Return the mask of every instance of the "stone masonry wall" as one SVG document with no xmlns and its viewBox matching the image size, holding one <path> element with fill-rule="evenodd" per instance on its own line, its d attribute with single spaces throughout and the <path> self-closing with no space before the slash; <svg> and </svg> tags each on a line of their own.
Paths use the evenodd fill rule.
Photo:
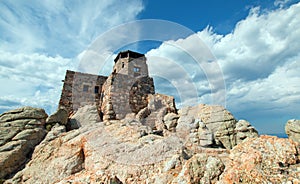
<svg viewBox="0 0 300 184">
<path fill-rule="evenodd" d="M 67 109 L 69 113 L 77 110 L 78 108 L 88 104 L 96 104 L 98 107 L 101 102 L 101 93 L 102 87 L 107 78 L 108 77 L 76 72 L 68 70 L 67 70 L 64 82 L 63 90 L 62 91 L 61 98 L 59 103 L 59 107 L 63 107 Z"/>
<path fill-rule="evenodd" d="M 147 103 L 147 98 L 148 94 L 154 94 L 155 92 L 153 79 L 147 76 L 143 77 L 135 78 L 127 75 L 119 74 L 112 74 L 107 80 L 103 87 L 103 102 L 100 106 L 104 116 L 103 120 L 114 119 L 121 119 L 125 117 L 129 113 L 136 113 L 140 110 L 147 106 L 148 102 Z"/>
<path fill-rule="evenodd" d="M 141 57 L 139 58 L 120 58 L 115 64 L 113 70 L 114 73 L 122 74 L 132 76 L 130 77 L 148 76 L 148 68 L 145 57 Z"/>
<path fill-rule="evenodd" d="M 137 113 L 148 105 L 147 98 L 149 94 L 154 94 L 155 92 L 153 79 L 148 76 L 148 67 L 146 61 L 146 57 L 142 54 L 130 51 L 127 51 L 119 53 L 115 60 L 113 71 L 109 77 L 81 73 L 67 70 L 62 91 L 59 107 L 65 107 L 69 113 L 75 111 L 80 107 L 90 104 L 94 104 L 97 105 L 99 114 L 102 120 L 121 119 L 130 113 Z"/>
<path fill-rule="evenodd" d="M 149 94 L 153 94 L 155 93 L 154 84 L 153 78 L 147 77 L 140 77 L 142 78 L 138 78 L 134 84 L 132 86 L 129 93 L 129 102 L 132 112 L 137 113 L 148 105 L 148 101 L 147 99 Z"/>
</svg>

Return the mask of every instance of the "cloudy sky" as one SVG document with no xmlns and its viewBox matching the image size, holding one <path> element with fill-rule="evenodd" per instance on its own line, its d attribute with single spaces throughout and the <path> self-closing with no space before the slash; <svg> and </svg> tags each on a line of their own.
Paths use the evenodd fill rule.
<svg viewBox="0 0 300 184">
<path fill-rule="evenodd" d="M 26 105 L 45 108 L 48 113 L 52 113 L 57 107 L 66 69 L 106 75 L 111 71 L 112 59 L 119 50 L 129 49 L 144 53 L 148 58 L 148 62 L 150 73 L 154 78 L 157 92 L 175 95 L 178 106 L 193 105 L 199 103 L 222 104 L 238 119 L 245 119 L 249 121 L 257 128 L 260 133 L 283 133 L 285 121 L 293 118 L 300 119 L 300 2 L 291 0 L 222 1 L 218 0 L 203 1 L 189 0 L 185 1 L 131 0 L 126 1 L 108 0 L 64 1 L 58 0 L 30 1 L 4 0 L 0 2 L 0 81 L 1 85 L 0 96 L 0 113 L 10 109 Z"/>
</svg>

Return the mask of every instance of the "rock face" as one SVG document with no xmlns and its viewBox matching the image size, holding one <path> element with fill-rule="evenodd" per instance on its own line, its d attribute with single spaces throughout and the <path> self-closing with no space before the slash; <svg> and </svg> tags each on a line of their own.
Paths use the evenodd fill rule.
<svg viewBox="0 0 300 184">
<path fill-rule="evenodd" d="M 258 137 L 258 133 L 255 129 L 248 121 L 244 120 L 239 120 L 236 125 L 235 129 L 236 135 L 236 144 L 240 144 L 242 142 L 247 138 L 253 138 Z"/>
<path fill-rule="evenodd" d="M 176 183 L 215 183 L 219 178 L 225 167 L 224 163 L 219 158 L 206 155 L 207 154 L 196 154 L 184 164 L 182 169 L 177 178 L 174 179 Z"/>
<path fill-rule="evenodd" d="M 15 175 L 13 179 L 6 182 L 9 183 L 31 183 L 35 182 L 46 183 L 53 183 L 58 182 L 62 183 L 75 182 L 86 183 L 87 181 L 96 183 L 102 181 L 113 181 L 121 183 L 141 183 L 145 182 L 152 183 L 161 183 L 161 181 L 171 182 L 182 181 L 200 181 L 201 179 L 205 181 L 209 178 L 218 178 L 219 173 L 215 174 L 219 167 L 219 163 L 223 168 L 219 158 L 217 163 L 211 158 L 206 158 L 205 154 L 200 158 L 190 155 L 196 161 L 191 161 L 182 167 L 188 158 L 182 149 L 182 145 L 179 139 L 174 136 L 164 137 L 151 134 L 145 135 L 140 134 L 144 126 L 140 124 L 125 126 L 119 121 L 112 121 L 110 125 L 96 124 L 92 127 L 84 127 L 69 132 L 55 131 L 55 126 L 40 145 L 36 147 L 31 160 L 24 169 Z M 210 167 L 208 171 L 195 167 L 191 167 L 197 162 L 205 162 L 200 166 Z M 181 177 L 174 178 L 172 173 Z M 59 132 L 57 136 L 53 136 L 54 132 Z M 58 129 L 64 126 L 57 126 Z"/>
<path fill-rule="evenodd" d="M 177 114 L 173 113 L 167 113 L 169 114 L 165 115 L 163 120 L 165 125 L 167 129 L 171 131 L 175 131 L 177 125 L 177 121 L 179 117 Z"/>
<path fill-rule="evenodd" d="M 24 169 L 16 174 L 11 182 L 16 183 L 53 183 L 58 181 L 63 178 L 73 174 L 83 169 L 84 165 L 83 164 L 84 160 L 83 147 L 82 149 L 83 144 L 81 143 L 83 135 L 79 136 L 79 134 L 85 132 L 76 131 L 72 131 L 67 134 L 59 133 L 61 135 L 59 137 L 55 136 L 51 138 L 47 138 L 38 146 L 36 148 L 32 156 L 32 160 L 28 163 Z"/>
<path fill-rule="evenodd" d="M 150 127 L 155 130 L 162 131 L 166 129 L 170 129 L 172 131 L 176 130 L 175 129 L 176 123 L 178 118 L 175 103 L 174 97 L 166 95 L 159 94 L 156 94 L 152 95 L 148 95 L 148 105 L 137 113 L 136 118 L 140 121 L 145 125 Z M 168 115 L 167 116 L 168 113 L 172 113 Z"/>
<path fill-rule="evenodd" d="M 176 130 L 181 138 L 185 137 L 190 133 L 190 141 L 193 145 L 193 143 L 197 143 L 202 146 L 225 147 L 226 149 L 230 149 L 248 137 L 258 137 L 257 131 L 246 121 L 239 121 L 238 123 L 231 113 L 221 106 L 200 104 L 200 105 L 192 107 L 186 107 L 180 110 L 179 113 L 180 118 L 178 120 L 178 124 Z M 202 125 L 199 129 L 199 122 Z"/>
<path fill-rule="evenodd" d="M 68 125 L 67 126 L 69 130 L 76 129 L 80 127 L 89 126 L 92 124 L 99 122 L 100 122 L 100 118 L 97 110 L 97 106 L 93 105 L 86 105 L 86 106 L 79 108 L 75 114 L 70 117 L 70 121 Z"/>
<path fill-rule="evenodd" d="M 203 122 L 199 122 L 198 135 L 199 141 L 199 145 L 203 147 L 208 147 L 214 144 L 213 134 L 207 127 Z"/>
<path fill-rule="evenodd" d="M 31 160 L 22 171 L 18 172 L 14 177 L 5 183 L 67 183 L 71 182 L 86 183 L 112 182 L 121 183 L 159 183 L 196 182 L 217 181 L 224 168 L 223 160 L 216 156 L 208 155 L 204 153 L 195 155 L 186 153 L 180 140 L 177 136 L 172 135 L 163 137 L 153 134 L 145 135 L 141 133 L 145 126 L 140 123 L 136 122 L 130 125 L 124 125 L 122 121 L 115 121 L 105 122 L 95 124 L 90 127 L 82 127 L 76 130 L 67 132 L 61 131 L 60 126 L 54 126 L 42 143 L 36 147 Z M 53 136 L 54 132 L 59 132 L 57 136 Z"/>
<path fill-rule="evenodd" d="M 52 127 L 57 123 L 63 125 L 67 125 L 68 121 L 68 112 L 67 110 L 63 108 L 59 108 L 56 112 L 49 116 L 46 120 L 46 126 L 47 130 L 51 130 Z"/>
<path fill-rule="evenodd" d="M 289 138 L 292 139 L 292 140 L 300 143 L 300 120 L 299 120 L 291 119 L 293 120 L 288 120 L 285 126 L 285 131 Z"/>
<path fill-rule="evenodd" d="M 59 108 L 56 112 L 49 116 L 46 121 L 46 124 L 51 124 L 55 123 L 54 124 L 58 123 L 64 125 L 66 125 L 68 120 L 68 114 L 67 110 L 63 108 Z"/>
<path fill-rule="evenodd" d="M 36 108 L 30 107 L 24 107 L 18 109 L 12 110 L 4 113 L 0 115 L 0 174 L 0 178 L 5 178 L 12 174 L 23 166 L 30 158 L 32 152 L 36 145 L 40 143 L 46 134 L 46 130 L 44 128 L 45 121 L 48 116 L 43 109 Z"/>
<path fill-rule="evenodd" d="M 225 141 L 215 137 L 215 133 L 224 129 L 221 121 L 234 121 L 230 116 L 229 112 L 222 108 L 217 111 L 211 106 L 201 105 L 202 111 L 195 112 L 196 107 L 187 108 L 184 116 L 182 109 L 179 114 L 158 108 L 157 116 L 163 125 L 164 134 L 158 134 L 156 130 L 144 124 L 143 120 L 147 119 L 152 112 L 145 111 L 140 114 L 127 114 L 125 119 L 96 122 L 92 121 L 94 116 L 86 116 L 91 118 L 84 119 L 87 109 L 96 109 L 87 107 L 82 115 L 84 120 L 93 122 L 67 132 L 66 127 L 57 123 L 40 143 L 35 148 L 31 159 L 22 170 L 18 172 L 10 179 L 4 183 L 111 183 L 152 183 L 156 184 L 165 183 L 216 183 L 220 184 L 235 183 L 266 183 L 299 182 L 300 174 L 300 145 L 290 139 L 280 139 L 276 137 L 264 136 L 257 138 L 257 133 L 249 123 L 243 120 L 233 123 L 232 129 L 233 133 L 226 137 L 232 136 L 237 144 L 230 150 L 217 146 L 216 140 Z M 209 114 L 215 114 L 218 118 L 216 122 L 221 126 L 215 129 L 210 120 Z M 219 113 L 225 113 L 224 119 Z M 148 114 L 145 119 L 142 113 Z M 155 109 L 150 106 L 148 110 Z M 194 114 L 188 117 L 187 114 Z"/>
<path fill-rule="evenodd" d="M 292 183 L 299 183 L 300 173 L 300 165 L 299 144 L 296 143 L 288 139 L 279 138 L 271 136 L 262 136 L 258 138 L 253 138 L 238 145 L 232 150 L 229 157 L 230 161 L 226 167 L 221 179 L 222 183 L 285 183 L 289 181 Z"/>
</svg>

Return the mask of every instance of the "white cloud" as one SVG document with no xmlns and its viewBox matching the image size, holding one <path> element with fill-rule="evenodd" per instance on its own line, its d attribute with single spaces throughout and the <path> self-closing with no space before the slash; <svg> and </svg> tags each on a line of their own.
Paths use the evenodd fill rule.
<svg viewBox="0 0 300 184">
<path fill-rule="evenodd" d="M 253 121 L 253 124 L 257 126 L 261 132 L 279 131 L 284 132 L 283 125 L 286 120 L 282 121 L 282 117 L 295 118 L 300 118 L 300 57 L 299 53 L 300 49 L 300 10 L 300 3 L 291 6 L 285 9 L 281 7 L 279 9 L 261 13 L 258 7 L 251 10 L 248 17 L 238 22 L 232 33 L 225 35 L 219 35 L 213 32 L 212 28 L 207 28 L 202 31 L 183 39 L 176 41 L 176 44 L 186 47 L 193 47 L 198 50 L 199 57 L 207 55 L 207 50 L 203 51 L 192 42 L 197 36 L 201 38 L 211 50 L 217 59 L 220 66 L 223 72 L 226 84 L 227 106 L 238 117 L 246 118 Z M 202 90 L 205 95 L 199 100 L 206 103 L 211 96 L 208 92 L 207 88 L 210 83 L 205 76 L 205 72 L 211 73 L 213 71 L 207 71 L 195 70 L 199 66 L 195 65 L 191 66 L 187 61 L 189 58 L 181 52 L 171 52 L 165 48 L 165 44 L 155 50 L 150 51 L 149 55 L 156 56 L 154 55 L 162 56 L 180 65 L 184 68 L 191 68 L 185 72 L 190 75 L 192 69 L 198 73 L 192 76 L 194 85 L 198 87 L 198 95 Z M 268 119 L 269 122 L 274 122 L 273 126 L 274 130 L 266 129 L 265 125 L 261 125 L 262 121 Z M 170 66 L 167 72 L 171 72 L 169 80 L 178 80 L 177 71 L 172 72 L 172 67 Z M 219 72 L 214 77 L 222 77 Z M 196 99 L 195 95 L 189 97 Z M 154 68 L 159 71 L 159 66 Z"/>
<path fill-rule="evenodd" d="M 180 95 L 180 101 L 182 106 L 199 104 L 199 102 L 225 105 L 224 93 L 225 87 L 222 72 L 210 50 L 200 38 L 198 34 L 194 34 L 185 38 L 174 41 L 166 41 L 157 49 L 153 49 L 147 53 L 149 69 L 151 75 L 155 75 L 162 76 L 170 81 L 176 89 Z M 156 86 L 158 92 L 162 91 L 159 86 Z"/>
<path fill-rule="evenodd" d="M 64 79 L 66 69 L 70 69 L 77 70 L 80 55 L 97 37 L 97 36 L 113 27 L 128 21 L 134 20 L 138 14 L 143 8 L 142 0 L 126 0 L 122 2 L 115 0 L 93 0 L 81 1 L 77 0 L 73 1 L 47 0 L 43 1 L 29 0 L 31 1 L 0 1 L 0 81 L 2 88 L 0 92 L 0 112 L 21 106 L 28 105 L 45 108 L 50 113 L 56 109 L 60 96 L 62 84 L 61 80 Z"/>
<path fill-rule="evenodd" d="M 298 2 L 294 0 L 275 0 L 274 5 L 280 7 L 278 8 L 283 8 L 294 2 Z"/>
<path fill-rule="evenodd" d="M 43 107 L 47 109 L 47 111 L 52 112 L 56 109 L 62 86 L 61 80 L 63 80 L 66 69 L 75 69 L 76 64 L 74 60 L 63 58 L 59 56 L 55 57 L 51 57 L 39 54 L 13 54 L 8 52 L 0 51 L 0 69 L 1 79 L 0 81 L 3 87 L 0 93 L 0 110 L 15 108 L 17 106 L 28 106 Z M 14 103 L 16 105 L 9 106 Z"/>
<path fill-rule="evenodd" d="M 61 1 L 57 0 L 37 1 L 32 0 L 30 1 L 0 1 L 0 10 L 1 14 L 0 19 L 0 48 L 12 52 L 25 52 L 29 53 L 36 52 L 44 52 L 52 56 L 59 54 L 64 57 L 73 57 L 84 49 L 101 33 L 111 28 L 127 21 L 133 20 L 143 8 L 141 1 L 137 0 L 120 2 L 116 0 L 105 0 L 99 1 L 95 0 L 79 1 Z"/>
</svg>

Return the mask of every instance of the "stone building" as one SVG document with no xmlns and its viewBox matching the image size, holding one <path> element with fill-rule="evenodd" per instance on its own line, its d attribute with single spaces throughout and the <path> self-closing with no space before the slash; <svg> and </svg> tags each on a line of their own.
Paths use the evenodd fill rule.
<svg viewBox="0 0 300 184">
<path fill-rule="evenodd" d="M 114 63 L 113 71 L 108 77 L 77 72 L 67 70 L 61 96 L 59 103 L 59 107 L 65 107 L 70 113 L 76 111 L 78 108 L 88 104 L 93 104 L 97 105 L 100 116 L 103 120 L 118 119 L 122 119 L 129 113 L 137 113 L 148 105 L 148 95 L 155 93 L 153 78 L 149 77 L 148 72 L 148 68 L 145 55 L 127 50 L 129 51 L 120 52 L 114 60 L 115 64 Z"/>
</svg>

